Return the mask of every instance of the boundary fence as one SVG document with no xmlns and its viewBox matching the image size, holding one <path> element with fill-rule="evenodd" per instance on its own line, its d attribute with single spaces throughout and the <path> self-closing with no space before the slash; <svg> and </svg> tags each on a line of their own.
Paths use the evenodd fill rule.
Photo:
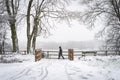
<svg viewBox="0 0 120 80">
<path fill-rule="evenodd" d="M 120 51 L 108 50 L 83 50 L 85 51 L 81 50 L 74 50 L 73 53 L 74 55 L 72 56 L 102 56 L 115 55 L 120 55 Z M 59 51 L 49 50 L 44 51 L 43 49 L 43 53 L 46 57 L 47 58 L 52 58 L 54 56 L 58 56 Z M 63 51 L 63 56 L 68 56 L 68 51 Z"/>
<path fill-rule="evenodd" d="M 110 50 L 79 50 L 69 49 L 67 50 L 63 50 L 63 56 L 68 59 L 71 60 L 73 60 L 75 56 L 81 57 L 90 56 L 101 56 L 116 55 L 120 55 L 120 51 Z M 37 52 L 36 50 L 34 54 L 35 56 L 35 61 L 38 61 L 42 59 L 43 58 L 50 59 L 54 59 L 58 58 L 58 55 L 59 51 L 53 50 L 41 50 L 41 48 L 39 52 L 39 49 Z M 26 55 L 27 53 L 25 50 L 23 51 L 19 51 L 19 54 Z M 13 52 L 11 51 L 5 51 L 5 55 L 13 54 Z"/>
</svg>

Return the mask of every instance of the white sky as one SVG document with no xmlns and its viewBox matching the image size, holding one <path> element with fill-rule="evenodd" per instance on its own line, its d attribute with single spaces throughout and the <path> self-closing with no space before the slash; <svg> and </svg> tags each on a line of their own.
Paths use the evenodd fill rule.
<svg viewBox="0 0 120 80">
<path fill-rule="evenodd" d="M 57 26 L 55 27 L 57 28 L 52 29 L 51 32 L 52 35 L 46 38 L 40 37 L 36 38 L 38 39 L 38 41 L 46 42 L 50 42 L 48 41 L 53 42 L 61 42 L 76 41 L 81 41 L 94 40 L 94 38 L 95 32 L 91 30 L 87 29 L 87 27 L 83 25 L 79 25 L 81 24 L 76 21 L 72 22 L 72 24 L 70 28 L 67 24 L 64 24 L 66 23 L 60 24 Z"/>
</svg>

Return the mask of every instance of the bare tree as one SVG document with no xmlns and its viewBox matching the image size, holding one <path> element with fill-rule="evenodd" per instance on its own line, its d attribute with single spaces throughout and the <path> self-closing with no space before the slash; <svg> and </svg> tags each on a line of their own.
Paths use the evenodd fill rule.
<svg viewBox="0 0 120 80">
<path fill-rule="evenodd" d="M 31 12 L 32 4 L 33 0 L 29 0 L 27 11 L 27 53 L 30 53 L 31 42 L 32 36 L 30 33 L 30 29 L 31 31 L 30 26 L 31 28 L 30 24 L 30 20 Z"/>
<path fill-rule="evenodd" d="M 57 19 L 55 20 L 61 19 L 68 20 L 67 17 L 67 13 L 65 9 L 65 5 L 69 2 L 65 0 L 36 0 L 32 1 L 34 0 L 29 0 L 29 3 L 27 13 L 27 41 L 28 39 L 27 44 L 27 53 L 31 52 L 30 51 L 31 46 L 33 47 L 33 51 L 35 50 L 36 42 L 36 38 L 39 34 L 40 33 L 49 33 L 49 28 L 52 27 L 51 22 L 55 21 L 52 19 Z M 29 23 L 33 20 L 32 24 Z M 30 28 L 32 25 L 32 31 Z M 30 32 L 31 30 L 31 34 Z M 31 44 L 32 42 L 32 46 Z M 35 12 L 32 12 L 33 11 Z"/>
<path fill-rule="evenodd" d="M 6 30 L 7 30 L 5 25 L 7 18 L 4 16 L 6 16 L 4 12 L 5 12 L 5 7 L 4 9 L 5 5 L 3 0 L 0 0 L 0 52 L 3 53 L 4 53 L 5 47 L 6 34 Z"/>
<path fill-rule="evenodd" d="M 120 33 L 120 0 L 83 0 L 82 3 L 83 4 L 85 4 L 87 8 L 83 14 L 82 15 L 82 20 L 91 27 L 96 26 L 100 24 L 104 24 L 105 25 L 99 33 L 98 35 L 101 36 L 101 35 L 104 36 L 104 37 L 106 40 L 107 45 L 110 44 L 109 46 L 116 47 L 114 48 L 118 49 L 118 44 L 120 48 L 120 35 L 119 37 Z M 102 23 L 99 22 L 100 19 Z M 97 25 L 96 23 L 97 21 Z"/>
<path fill-rule="evenodd" d="M 5 0 L 6 12 L 7 10 L 8 18 L 8 23 L 10 27 L 11 31 L 12 44 L 13 48 L 13 52 L 15 52 L 19 50 L 18 41 L 17 32 L 16 28 L 18 27 L 16 26 L 17 18 L 16 20 L 18 12 L 20 0 Z"/>
</svg>

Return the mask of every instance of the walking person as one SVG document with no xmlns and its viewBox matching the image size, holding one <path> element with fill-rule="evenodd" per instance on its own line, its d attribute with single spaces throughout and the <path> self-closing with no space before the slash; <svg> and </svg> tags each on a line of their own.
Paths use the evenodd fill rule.
<svg viewBox="0 0 120 80">
<path fill-rule="evenodd" d="M 62 49 L 60 45 L 59 48 L 59 53 L 58 58 L 59 60 L 61 55 L 64 60 L 64 58 L 62 54 Z"/>
</svg>

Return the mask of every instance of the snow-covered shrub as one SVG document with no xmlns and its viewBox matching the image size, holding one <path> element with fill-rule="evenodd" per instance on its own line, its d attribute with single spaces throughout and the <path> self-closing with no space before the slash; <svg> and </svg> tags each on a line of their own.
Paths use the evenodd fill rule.
<svg viewBox="0 0 120 80">
<path fill-rule="evenodd" d="M 13 63 L 18 62 L 22 62 L 22 60 L 17 58 L 13 55 L 1 55 L 0 58 L 0 63 Z"/>
</svg>

